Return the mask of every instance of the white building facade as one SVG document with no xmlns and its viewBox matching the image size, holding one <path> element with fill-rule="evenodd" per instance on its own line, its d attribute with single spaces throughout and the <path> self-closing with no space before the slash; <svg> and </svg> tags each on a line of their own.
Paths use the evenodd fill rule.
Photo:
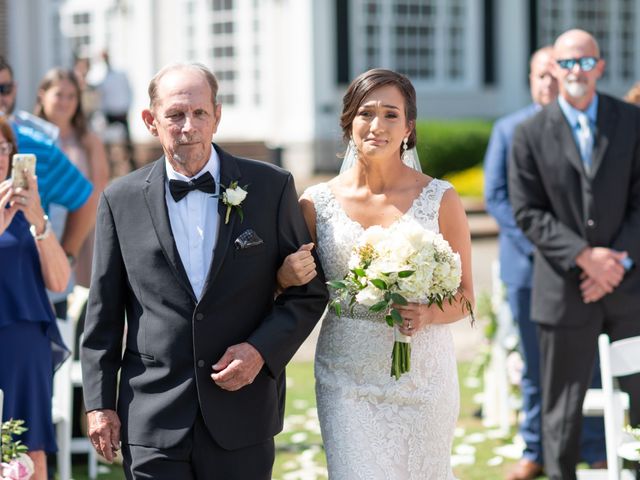
<svg viewBox="0 0 640 480">
<path fill-rule="evenodd" d="M 263 142 L 268 148 L 282 147 L 284 166 L 299 175 L 335 168 L 342 138 L 339 123 L 342 96 L 349 80 L 370 67 L 387 67 L 406 73 L 416 85 L 420 118 L 495 118 L 529 103 L 527 79 L 528 57 L 535 48 L 550 43 L 564 30 L 578 26 L 595 34 L 608 65 L 600 89 L 621 96 L 640 76 L 640 0 L 102 0 L 5 0 L 8 19 L 7 53 L 20 83 L 19 103 L 29 109 L 40 76 L 53 65 L 70 65 L 72 53 L 92 57 L 108 48 L 114 66 L 127 71 L 135 93 L 130 122 L 136 142 L 151 141 L 138 115 L 147 103 L 147 84 L 154 73 L 167 63 L 197 61 L 211 67 L 220 80 L 219 100 L 223 105 L 223 118 L 216 140 L 222 142 Z"/>
</svg>

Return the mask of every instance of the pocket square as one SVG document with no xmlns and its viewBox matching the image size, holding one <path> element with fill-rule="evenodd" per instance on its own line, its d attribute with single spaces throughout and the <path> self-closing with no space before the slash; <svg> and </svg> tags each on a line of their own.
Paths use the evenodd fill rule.
<svg viewBox="0 0 640 480">
<path fill-rule="evenodd" d="M 240 250 L 256 246 L 264 243 L 263 241 L 256 233 L 253 229 L 248 229 L 239 235 L 234 242 L 234 245 L 237 250 Z"/>
</svg>

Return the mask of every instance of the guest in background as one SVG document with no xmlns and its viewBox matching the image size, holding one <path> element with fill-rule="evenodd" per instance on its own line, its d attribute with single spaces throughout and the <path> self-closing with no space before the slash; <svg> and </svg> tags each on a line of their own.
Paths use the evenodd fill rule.
<svg viewBox="0 0 640 480">
<path fill-rule="evenodd" d="M 132 93 L 129 81 L 126 72 L 113 68 L 108 52 L 104 51 L 102 57 L 106 70 L 103 79 L 96 85 L 100 98 L 101 110 L 104 116 L 108 126 L 117 125 L 122 125 L 125 137 L 124 139 L 130 165 L 131 171 L 135 170 L 136 166 L 133 156 L 133 147 L 130 136 L 130 131 L 128 119 L 128 115 L 132 100 Z"/>
<path fill-rule="evenodd" d="M 597 83 L 606 68 L 597 41 L 586 31 L 575 29 L 561 34 L 555 41 L 553 75 L 558 79 L 559 98 L 518 126 L 514 134 L 508 169 L 510 199 L 517 224 L 535 247 L 531 318 L 536 322 L 541 361 L 542 425 L 545 472 L 550 480 L 575 480 L 582 423 L 582 404 L 591 379 L 600 333 L 607 333 L 613 341 L 640 334 L 640 272 L 632 267 L 640 255 L 640 109 L 597 91 Z M 630 395 L 630 419 L 632 426 L 640 423 L 640 374 L 620 378 L 620 387 Z"/>
<path fill-rule="evenodd" d="M 536 114 L 545 106 L 556 100 L 558 93 L 557 81 L 552 74 L 554 61 L 552 45 L 537 50 L 531 57 L 529 78 L 532 103 L 527 106 L 496 121 L 484 159 L 485 183 L 485 200 L 488 211 L 496 220 L 500 227 L 499 242 L 500 277 L 506 286 L 508 303 L 519 332 L 519 345 L 524 365 L 521 384 L 523 418 L 519 431 L 525 446 L 522 458 L 506 476 L 506 480 L 530 480 L 542 474 L 543 466 L 541 415 L 540 354 L 535 324 L 531 319 L 530 313 L 533 266 L 533 246 L 516 224 L 509 196 L 508 181 L 508 157 L 515 129 L 520 123 Z M 581 441 L 581 454 L 587 463 L 596 465 L 606 457 L 603 422 L 601 418 L 585 418 Z M 599 388 L 600 369 L 597 361 L 592 386 Z"/>
<path fill-rule="evenodd" d="M 93 187 L 90 183 L 55 144 L 56 139 L 50 137 L 43 131 L 31 125 L 24 125 L 21 119 L 14 115 L 17 91 L 17 84 L 13 77 L 13 70 L 5 58 L 0 55 L 0 113 L 7 116 L 13 129 L 18 147 L 21 153 L 31 153 L 37 156 L 36 173 L 39 194 L 43 210 L 47 215 L 52 204 L 64 206 L 69 212 L 65 224 L 64 233 L 60 238 L 60 242 L 68 257 L 72 259 L 77 256 L 88 232 L 92 229 L 95 222 L 97 200 L 95 195 L 91 195 Z M 55 126 L 32 115 L 35 119 L 47 124 L 57 130 Z"/>
<path fill-rule="evenodd" d="M 46 73 L 38 89 L 37 101 L 34 112 L 37 116 L 49 121 L 59 128 L 58 144 L 71 161 L 93 185 L 93 196 L 97 199 L 107 185 L 109 168 L 106 158 L 104 147 L 99 137 L 89 129 L 82 107 L 80 85 L 73 71 L 55 68 Z M 75 267 L 76 283 L 89 288 L 93 252 L 94 232 L 92 227 L 77 256 Z M 62 229 L 66 215 L 66 211 L 56 216 L 55 227 L 56 233 Z"/>
<path fill-rule="evenodd" d="M 27 177 L 28 188 L 13 188 L 11 179 L 0 182 L 0 286 L 0 336 L 2 343 L 0 350 L 0 387 L 4 392 L 3 421 L 12 418 L 24 420 L 28 429 L 19 439 L 27 446 L 35 467 L 34 480 L 47 480 L 46 453 L 56 452 L 56 446 L 52 415 L 53 370 L 64 360 L 68 352 L 62 341 L 52 309 L 46 294 L 45 287 L 55 291 L 64 290 L 71 272 L 66 256 L 51 227 L 42 207 L 35 176 Z M 12 128 L 6 117 L 0 115 L 0 178 L 7 179 L 10 159 L 17 149 Z"/>
</svg>

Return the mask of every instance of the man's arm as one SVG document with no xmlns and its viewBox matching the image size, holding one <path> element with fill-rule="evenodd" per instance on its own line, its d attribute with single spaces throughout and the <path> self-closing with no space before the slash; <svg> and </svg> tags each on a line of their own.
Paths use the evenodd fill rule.
<svg viewBox="0 0 640 480">
<path fill-rule="evenodd" d="M 124 318 L 124 307 L 126 300 L 127 281 L 117 233 L 111 209 L 107 197 L 103 194 L 100 201 L 96 226 L 96 238 L 91 287 L 88 302 L 81 353 L 83 377 L 84 398 L 87 411 L 99 409 L 116 409 L 118 374 L 121 365 L 122 343 L 125 323 Z"/>
<path fill-rule="evenodd" d="M 328 293 L 318 258 L 315 257 L 318 275 L 305 285 L 287 288 L 277 298 L 271 312 L 245 342 L 228 348 L 223 356 L 212 368 L 217 372 L 212 374 L 212 379 L 222 388 L 233 391 L 251 383 L 265 363 L 271 375 L 275 377 L 279 375 L 312 330 L 322 314 L 328 301 Z M 296 252 L 300 246 L 312 242 L 300 208 L 292 176 L 289 174 L 281 196 L 278 211 L 278 242 L 280 254 L 280 265 L 288 254 Z"/>
<path fill-rule="evenodd" d="M 305 285 L 288 288 L 277 297 L 272 312 L 248 340 L 261 353 L 269 370 L 273 376 L 279 375 L 312 330 L 324 311 L 329 297 L 320 263 L 314 248 L 313 253 L 318 271 L 318 275 Z M 287 255 L 296 251 L 300 246 L 312 242 L 298 200 L 293 177 L 289 174 L 281 196 L 278 214 L 278 240 L 281 264 Z"/>
<path fill-rule="evenodd" d="M 96 218 L 96 209 L 98 201 L 97 191 L 90 195 L 86 202 L 79 208 L 68 213 L 61 241 L 62 246 L 65 252 L 73 257 L 77 257 L 82 246 L 89 233 L 95 224 Z"/>
<path fill-rule="evenodd" d="M 494 126 L 484 159 L 485 184 L 484 189 L 486 209 L 494 217 L 498 224 L 501 232 L 508 236 L 521 252 L 529 257 L 533 251 L 533 246 L 518 227 L 517 227 L 509 197 L 507 170 L 507 165 L 510 146 L 510 139 L 503 121 L 499 120 Z"/>
</svg>

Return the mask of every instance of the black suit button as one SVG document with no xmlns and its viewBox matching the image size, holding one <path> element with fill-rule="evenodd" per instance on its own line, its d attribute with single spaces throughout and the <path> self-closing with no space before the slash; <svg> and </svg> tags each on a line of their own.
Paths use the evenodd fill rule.
<svg viewBox="0 0 640 480">
<path fill-rule="evenodd" d="M 195 315 L 195 319 L 198 321 L 200 321 L 204 319 L 204 314 L 202 313 L 198 313 Z"/>
<path fill-rule="evenodd" d="M 595 222 L 593 219 L 588 219 L 586 223 L 587 227 L 591 228 L 595 228 L 596 223 Z"/>
<path fill-rule="evenodd" d="M 202 368 L 206 365 L 205 364 L 204 360 L 198 360 L 197 362 L 197 366 L 200 368 Z"/>
</svg>

